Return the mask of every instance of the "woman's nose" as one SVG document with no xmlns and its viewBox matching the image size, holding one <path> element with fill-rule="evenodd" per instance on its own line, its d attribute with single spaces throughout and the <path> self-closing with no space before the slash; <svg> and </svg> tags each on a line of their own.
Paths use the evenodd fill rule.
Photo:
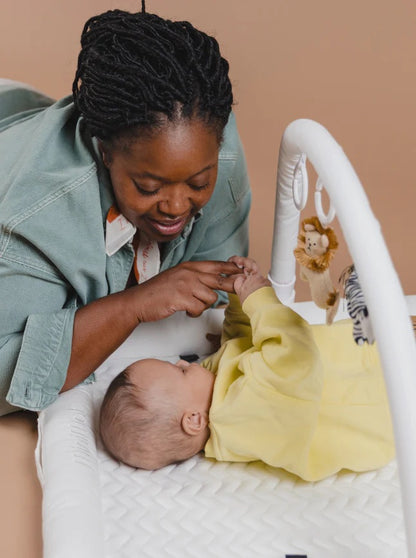
<svg viewBox="0 0 416 558">
<path fill-rule="evenodd" d="M 172 185 L 166 188 L 166 194 L 163 200 L 159 201 L 158 208 L 160 212 L 171 217 L 177 217 L 185 215 L 188 213 L 192 205 L 188 197 L 188 188 L 180 185 Z"/>
</svg>

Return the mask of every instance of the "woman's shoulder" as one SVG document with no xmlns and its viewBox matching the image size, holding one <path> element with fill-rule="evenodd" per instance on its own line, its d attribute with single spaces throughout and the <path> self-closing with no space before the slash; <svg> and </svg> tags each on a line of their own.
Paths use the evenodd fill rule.
<svg viewBox="0 0 416 558">
<path fill-rule="evenodd" d="M 53 104 L 55 100 L 30 86 L 16 81 L 0 78 L 0 130 L 10 126 L 16 124 L 21 120 L 25 119 L 31 114 L 35 114 Z"/>
<path fill-rule="evenodd" d="M 8 213 L 10 217 L 52 196 L 58 196 L 95 174 L 96 164 L 92 147 L 87 144 L 80 129 L 80 123 L 70 98 L 66 97 L 42 109 L 29 109 L 29 114 L 22 116 L 13 124 L 2 130 L 0 134 L 0 165 L 2 169 L 0 180 L 0 197 L 8 200 Z"/>
<path fill-rule="evenodd" d="M 220 212 L 216 217 L 223 218 L 224 214 L 234 210 L 235 206 L 240 204 L 243 200 L 250 196 L 250 188 L 246 163 L 244 151 L 237 127 L 235 115 L 231 113 L 227 124 L 224 130 L 224 135 L 220 150 L 217 181 L 214 193 L 210 201 L 206 207 L 207 212 L 211 207 L 215 213 Z"/>
</svg>

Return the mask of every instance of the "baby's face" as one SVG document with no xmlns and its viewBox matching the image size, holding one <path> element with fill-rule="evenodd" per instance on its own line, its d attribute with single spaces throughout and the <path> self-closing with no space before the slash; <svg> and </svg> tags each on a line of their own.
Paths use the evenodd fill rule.
<svg viewBox="0 0 416 558">
<path fill-rule="evenodd" d="M 160 393 L 167 394 L 186 410 L 197 406 L 204 411 L 208 411 L 211 404 L 213 388 L 215 377 L 213 373 L 196 363 L 191 363 L 181 360 L 174 364 L 156 359 L 145 359 L 136 362 L 128 368 L 130 371 L 129 376 L 130 380 L 143 390 L 150 390 L 154 393 L 157 389 Z"/>
</svg>

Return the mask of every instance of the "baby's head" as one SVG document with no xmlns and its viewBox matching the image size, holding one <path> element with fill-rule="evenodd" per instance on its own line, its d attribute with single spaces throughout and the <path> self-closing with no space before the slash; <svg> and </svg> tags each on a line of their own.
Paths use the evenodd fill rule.
<svg viewBox="0 0 416 558">
<path fill-rule="evenodd" d="M 155 359 L 143 359 L 132 364 L 116 377 L 110 385 L 104 398 L 100 415 L 100 430 L 103 442 L 109 453 L 118 460 L 132 466 L 152 470 L 189 458 L 203 449 L 209 436 L 208 419 L 215 376 L 208 370 L 196 363 L 190 363 L 180 360 L 175 364 Z"/>
</svg>

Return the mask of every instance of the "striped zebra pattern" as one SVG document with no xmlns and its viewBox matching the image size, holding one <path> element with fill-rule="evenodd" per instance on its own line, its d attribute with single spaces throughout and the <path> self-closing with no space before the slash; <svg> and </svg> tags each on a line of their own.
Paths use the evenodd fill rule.
<svg viewBox="0 0 416 558">
<path fill-rule="evenodd" d="M 353 322 L 353 337 L 358 346 L 366 343 L 373 344 L 375 340 L 371 323 L 364 297 L 354 265 L 351 265 L 343 272 L 340 279 L 344 285 L 344 293 L 347 303 L 347 311 Z"/>
</svg>

